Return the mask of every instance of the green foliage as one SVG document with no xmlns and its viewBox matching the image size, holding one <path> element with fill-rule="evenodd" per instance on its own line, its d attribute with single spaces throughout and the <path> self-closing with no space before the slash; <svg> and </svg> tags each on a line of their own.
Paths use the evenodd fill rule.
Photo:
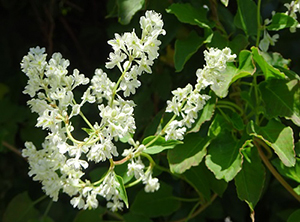
<svg viewBox="0 0 300 222">
<path fill-rule="evenodd" d="M 237 193 L 240 199 L 246 201 L 252 211 L 253 211 L 262 194 L 264 186 L 265 180 L 265 170 L 261 162 L 261 160 L 257 151 L 254 147 L 247 147 L 242 149 L 242 153 L 244 157 L 242 168 L 235 178 L 235 184 L 237 189 Z"/>
<path fill-rule="evenodd" d="M 167 153 L 170 168 L 171 172 L 180 174 L 191 168 L 193 166 L 197 166 L 201 162 L 203 158 L 206 154 L 206 148 L 209 144 L 210 143 L 210 139 L 208 137 L 204 138 L 199 137 L 199 133 L 189 133 L 185 138 L 182 145 L 178 145 L 173 149 L 168 151 L 168 155 Z"/>
<path fill-rule="evenodd" d="M 254 126 L 256 125 L 252 122 L 250 122 L 249 129 L 250 127 L 249 131 L 250 135 L 254 135 L 256 137 L 261 139 L 272 148 L 284 164 L 289 167 L 293 167 L 294 166 L 296 161 L 293 142 L 293 132 L 291 128 L 290 127 L 286 127 L 281 123 L 273 119 L 265 126 L 263 127 Z"/>
<path fill-rule="evenodd" d="M 36 219 L 38 219 L 39 215 L 39 213 L 37 209 L 35 209 L 33 205 L 34 205 L 33 201 L 29 197 L 27 192 L 23 192 L 14 197 L 9 204 L 4 214 L 3 218 L 3 222 L 11 222 L 24 221 L 28 221 Z"/>
<path fill-rule="evenodd" d="M 160 188 L 157 192 L 151 193 L 146 193 L 142 190 L 136 195 L 135 200 L 132 205 L 131 207 L 131 211 L 137 214 L 139 214 L 148 217 L 152 217 L 165 216 L 171 214 L 171 213 L 176 211 L 180 207 L 180 203 L 172 194 L 172 189 L 169 185 L 163 184 L 162 183 Z"/>
<path fill-rule="evenodd" d="M 150 154 L 156 154 L 168 149 L 173 149 L 177 144 L 181 144 L 183 142 L 175 140 L 170 140 L 166 141 L 163 137 L 150 136 L 146 138 L 145 138 L 142 143 L 145 145 L 146 145 L 152 141 L 154 139 L 156 139 L 155 142 L 148 146 L 148 148 L 143 152 Z"/>
<path fill-rule="evenodd" d="M 1 159 L 0 164 L 0 217 L 3 222 L 32 221 L 46 222 L 63 221 L 125 221 L 131 222 L 146 221 L 223 221 L 228 216 L 234 221 L 250 221 L 254 216 L 256 221 L 282 221 L 299 222 L 300 180 L 300 76 L 300 66 L 297 62 L 299 55 L 299 31 L 291 35 L 290 30 L 299 23 L 284 6 L 287 1 L 265 2 L 250 0 L 193 0 L 179 1 L 157 0 L 111 0 L 92 4 L 81 2 L 57 1 L 25 1 L 20 4 L 7 0 L 1 2 L 3 23 L 1 29 L 0 45 L 3 50 L 0 54 L 3 77 L 0 83 L 0 142 Z M 138 26 L 138 17 L 147 9 L 161 12 L 167 34 L 160 39 L 162 46 L 159 59 L 152 68 L 153 73 L 141 77 L 142 86 L 138 94 L 129 98 L 136 102 L 135 116 L 138 128 L 136 134 L 122 138 L 118 146 L 119 153 L 129 148 L 127 142 L 132 138 L 146 146 L 141 155 L 148 171 L 152 170 L 161 183 L 158 191 L 145 193 L 143 181 L 127 173 L 129 160 L 115 157 L 118 164 L 114 166 L 114 178 L 119 185 L 118 192 L 126 207 L 123 212 L 111 212 L 106 209 L 104 200 L 99 199 L 99 207 L 94 210 L 76 210 L 69 205 L 70 199 L 60 195 L 58 203 L 48 206 L 49 200 L 38 199 L 36 191 L 41 189 L 38 183 L 27 180 L 26 161 L 19 155 L 25 141 L 33 140 L 39 149 L 45 135 L 35 127 L 36 116 L 30 114 L 25 105 L 26 98 L 21 94 L 26 82 L 20 72 L 19 64 L 28 47 L 37 44 L 48 46 L 50 55 L 54 51 L 61 51 L 87 73 L 104 63 L 111 49 L 106 44 L 115 32 L 127 31 Z M 164 112 L 167 100 L 171 99 L 171 91 L 188 83 L 195 84 L 196 70 L 204 67 L 203 51 L 210 47 L 230 48 L 237 56 L 234 62 L 227 65 L 222 75 L 222 87 L 213 91 L 207 88 L 205 93 L 212 97 L 198 113 L 195 121 L 187 131 L 183 140 L 167 140 L 161 135 L 169 121 L 181 118 Z M 101 163 L 90 166 L 86 177 L 93 182 L 103 180 L 109 166 Z M 268 53 L 264 52 L 258 45 L 267 32 L 270 36 Z M 73 123 L 89 134 L 93 132 L 79 120 Z M 97 120 L 100 116 L 89 107 L 83 110 Z M 270 38 L 278 32 L 281 36 L 276 42 Z M 108 76 L 113 79 L 119 78 L 113 70 Z M 273 15 L 268 11 L 270 7 L 277 12 Z M 269 3 L 269 8 L 260 5 Z M 56 209 L 60 209 L 62 213 L 58 215 Z M 267 17 L 271 22 L 264 22 Z"/>
</svg>

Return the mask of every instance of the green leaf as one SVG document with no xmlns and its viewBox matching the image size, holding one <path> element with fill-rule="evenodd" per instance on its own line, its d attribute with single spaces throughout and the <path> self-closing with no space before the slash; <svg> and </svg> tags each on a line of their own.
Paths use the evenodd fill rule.
<svg viewBox="0 0 300 222">
<path fill-rule="evenodd" d="M 289 217 L 287 221 L 288 222 L 299 222 L 300 214 L 300 209 L 296 210 L 289 216 Z"/>
<path fill-rule="evenodd" d="M 276 168 L 280 174 L 297 182 L 300 183 L 300 159 L 297 158 L 296 161 L 296 163 L 294 167 L 287 167 L 278 159 L 276 159 L 272 160 L 272 163 Z"/>
<path fill-rule="evenodd" d="M 263 190 L 265 179 L 265 169 L 262 163 L 257 150 L 255 147 L 247 147 L 241 150 L 244 157 L 243 166 L 242 164 L 242 169 L 235 178 L 235 184 L 237 189 L 237 193 L 239 198 L 247 203 L 252 211 L 254 211 L 254 208 L 259 200 L 261 196 Z"/>
<path fill-rule="evenodd" d="M 120 176 L 115 174 L 116 181 L 121 185 L 118 187 L 117 188 L 119 192 L 120 197 L 124 202 L 127 208 L 129 207 L 128 199 L 126 191 L 123 180 L 124 179 Z"/>
<path fill-rule="evenodd" d="M 192 127 L 192 129 L 188 132 L 198 132 L 200 129 L 203 123 L 207 121 L 211 120 L 212 116 L 213 117 L 215 109 L 217 99 L 215 94 L 214 94 L 211 90 L 209 95 L 212 97 L 207 101 L 207 102 L 203 109 L 199 112 L 199 117 L 195 122 Z"/>
<path fill-rule="evenodd" d="M 103 220 L 102 220 L 102 216 L 105 214 L 106 210 L 106 209 L 100 206 L 99 205 L 96 209 L 86 210 L 82 210 L 78 212 L 73 222 L 78 222 L 95 221 L 105 221 Z"/>
<path fill-rule="evenodd" d="M 184 65 L 195 52 L 200 48 L 203 43 L 207 43 L 211 41 L 213 34 L 211 27 L 214 25 L 209 22 L 206 16 L 207 12 L 203 7 L 194 7 L 190 4 L 186 3 L 187 4 L 173 3 L 166 11 L 169 13 L 173 14 L 177 17 L 180 22 L 185 23 L 192 25 L 196 25 L 204 29 L 204 37 L 199 37 L 193 30 L 186 39 L 182 40 L 177 40 L 175 43 L 175 49 L 174 62 L 177 73 L 183 69 Z"/>
<path fill-rule="evenodd" d="M 300 126 L 300 81 L 296 79 L 290 81 L 284 80 L 278 80 L 274 79 L 267 82 L 262 82 L 259 86 L 264 104 L 265 104 L 266 114 L 269 118 L 281 116 L 279 117 L 286 117 L 284 118 L 290 119 L 298 126 Z"/>
<path fill-rule="evenodd" d="M 210 126 L 208 134 L 209 137 L 214 138 L 218 136 L 220 134 L 224 134 L 231 129 L 228 123 L 222 115 L 218 114 L 216 114 Z"/>
<path fill-rule="evenodd" d="M 124 25 L 129 24 L 132 18 L 135 14 L 137 12 L 143 7 L 145 0 L 117 0 L 119 22 Z"/>
<path fill-rule="evenodd" d="M 144 190 L 139 191 L 136 196 L 134 201 L 130 209 L 134 213 L 143 215 L 147 217 L 154 217 L 165 216 L 170 214 L 176 211 L 180 207 L 180 203 L 177 199 L 176 200 L 172 194 L 172 187 L 161 182 L 159 190 L 155 192 L 151 193 L 147 193 L 146 194 Z"/>
<path fill-rule="evenodd" d="M 210 200 L 211 196 L 211 190 L 215 193 L 217 193 L 220 197 L 223 194 L 227 187 L 227 183 L 223 180 L 217 180 L 211 171 L 208 170 L 203 161 L 199 165 L 188 170 L 183 174 L 186 180 L 193 186 L 195 190 L 199 193 L 208 201 Z"/>
<path fill-rule="evenodd" d="M 228 6 L 229 0 L 221 0 L 221 1 L 226 8 Z"/>
<path fill-rule="evenodd" d="M 295 150 L 297 157 L 300 157 L 300 142 L 299 140 L 296 144 L 295 142 Z"/>
<path fill-rule="evenodd" d="M 228 90 L 232 82 L 233 77 L 236 75 L 237 69 L 234 65 L 233 63 L 227 63 L 226 70 L 222 72 L 222 81 L 219 81 L 218 84 L 219 88 L 218 86 L 217 89 L 213 90 L 216 95 L 221 98 L 223 98 L 227 96 L 228 92 Z"/>
<path fill-rule="evenodd" d="M 214 31 L 213 34 L 211 41 L 207 44 L 207 47 L 210 48 L 212 47 L 222 49 L 226 47 L 228 47 L 228 39 L 218 31 Z"/>
<path fill-rule="evenodd" d="M 200 137 L 199 133 L 189 133 L 191 134 L 187 134 L 183 141 L 184 143 L 176 146 L 174 149 L 168 151 L 167 157 L 168 159 L 171 172 L 180 174 L 191 168 L 193 166 L 197 166 L 202 160 L 206 153 L 206 148 L 209 144 L 210 142 L 210 138 L 208 137 L 204 138 Z"/>
<path fill-rule="evenodd" d="M 199 23 L 210 24 L 209 20 L 207 18 L 207 13 L 208 11 L 202 7 L 195 7 L 188 3 L 183 4 L 179 3 L 174 3 L 167 9 L 166 10 L 167 12 L 175 15 L 180 22 L 185 23 L 192 25 L 199 25 Z"/>
<path fill-rule="evenodd" d="M 135 214 L 131 212 L 124 214 L 123 217 L 125 220 L 125 222 L 142 222 L 140 221 L 145 222 L 152 222 L 152 220 L 147 217 L 140 215 Z"/>
<path fill-rule="evenodd" d="M 213 140 L 208 148 L 208 152 L 206 156 L 205 162 L 207 166 L 214 174 L 217 179 L 223 179 L 227 182 L 231 181 L 237 174 L 241 170 L 242 166 L 243 159 L 241 154 L 240 149 L 248 145 L 249 141 L 245 139 L 235 140 L 232 136 L 230 132 L 226 131 L 226 132 L 221 134 Z"/>
<path fill-rule="evenodd" d="M 280 79 L 284 79 L 285 77 L 284 73 L 280 72 L 281 71 L 276 68 L 275 68 L 272 66 L 267 62 L 266 61 L 259 50 L 255 47 L 251 47 L 253 58 L 255 61 L 260 67 L 265 76 L 266 80 L 268 80 L 272 78 Z"/>
<path fill-rule="evenodd" d="M 198 35 L 195 31 L 191 31 L 191 32 L 187 38 L 183 40 L 181 40 L 177 39 L 175 43 L 174 66 L 175 65 L 176 72 L 181 72 L 185 64 L 190 58 L 193 54 L 197 52 L 204 42 L 204 38 L 198 36 Z"/>
<path fill-rule="evenodd" d="M 295 19 L 284 13 L 276 13 L 272 18 L 272 22 L 266 28 L 271 31 L 276 31 L 286 28 L 288 28 L 293 26 L 298 23 L 297 22 Z"/>
<path fill-rule="evenodd" d="M 245 35 L 239 34 L 235 36 L 232 40 L 232 41 L 229 42 L 229 47 L 232 51 L 233 53 L 237 54 L 239 53 L 246 48 L 249 44 L 249 43 Z"/>
<path fill-rule="evenodd" d="M 31 200 L 27 192 L 23 192 L 14 197 L 10 202 L 7 207 L 4 213 L 3 218 L 3 222 L 16 222 L 27 221 L 31 219 L 38 219 L 39 215 L 39 212 L 35 209 L 33 205 L 34 205 L 33 201 Z"/>
<path fill-rule="evenodd" d="M 196 191 L 202 196 L 204 197 L 206 201 L 209 201 L 211 196 L 210 186 L 209 182 L 206 177 L 207 177 L 206 174 L 207 169 L 204 164 L 199 164 L 198 166 L 190 168 L 189 170 L 185 171 L 183 175 L 184 175 L 185 179 L 189 182 L 189 184 L 193 186 Z"/>
<path fill-rule="evenodd" d="M 120 176 L 122 177 L 123 181 L 124 184 L 128 183 L 134 176 L 133 174 L 129 176 L 128 177 L 127 171 L 128 173 L 128 164 L 123 164 L 119 165 L 116 165 L 114 169 L 115 173 Z"/>
<path fill-rule="evenodd" d="M 232 83 L 239 79 L 244 77 L 253 75 L 254 71 L 255 73 L 255 68 L 252 57 L 252 53 L 251 52 L 247 50 L 244 50 L 239 53 L 239 66 L 236 71 L 236 72 L 231 81 L 231 83 Z"/>
<path fill-rule="evenodd" d="M 291 167 L 295 165 L 296 161 L 293 140 L 294 140 L 293 136 L 293 132 L 291 128 L 290 127 L 286 127 L 281 123 L 273 119 L 271 119 L 266 126 L 262 127 L 256 126 L 252 120 L 248 125 L 248 130 L 249 134 L 261 139 L 262 140 L 273 149 L 280 159 L 287 167 Z"/>
<path fill-rule="evenodd" d="M 235 17 L 234 22 L 237 27 L 243 29 L 247 36 L 252 36 L 257 34 L 257 24 L 256 20 L 257 16 L 257 7 L 254 1 L 252 0 L 239 0 L 237 1 L 238 5 L 238 11 Z M 254 21 L 253 17 L 254 19 L 255 17 L 255 23 Z"/>
<path fill-rule="evenodd" d="M 166 141 L 164 137 L 158 136 L 158 139 L 157 136 L 150 136 L 146 138 L 145 138 L 142 143 L 145 145 L 146 145 L 150 142 L 156 138 L 157 138 L 154 143 L 152 143 L 146 150 L 142 151 L 149 154 L 156 154 L 168 149 L 172 149 L 177 145 L 183 143 L 180 141 L 174 140 L 170 140 Z"/>
</svg>

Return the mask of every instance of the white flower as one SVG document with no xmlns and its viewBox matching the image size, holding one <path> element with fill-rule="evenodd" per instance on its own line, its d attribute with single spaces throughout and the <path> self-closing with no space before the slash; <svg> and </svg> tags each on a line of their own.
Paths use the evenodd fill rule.
<svg viewBox="0 0 300 222">
<path fill-rule="evenodd" d="M 79 74 L 79 70 L 75 69 L 74 68 L 73 75 L 73 80 L 72 89 L 73 89 L 78 86 L 81 85 L 85 85 L 89 83 L 89 79 L 84 76 L 84 74 Z"/>
<path fill-rule="evenodd" d="M 172 122 L 168 124 L 167 128 L 165 130 L 166 135 L 165 138 L 166 142 L 168 140 L 183 140 L 184 137 L 183 136 L 186 131 L 186 127 L 181 127 L 183 126 L 182 122 L 177 120 L 173 120 Z"/>
<path fill-rule="evenodd" d="M 152 174 L 151 176 L 150 174 L 144 182 L 145 185 L 146 183 L 144 190 L 145 188 L 145 192 L 152 192 L 157 191 L 160 187 L 159 180 L 156 178 L 152 178 Z"/>
<path fill-rule="evenodd" d="M 108 202 L 107 204 L 107 208 L 108 208 L 113 212 L 117 211 L 118 209 L 121 210 L 122 210 L 124 206 L 123 202 L 119 202 L 121 201 L 117 198 L 115 198 L 114 197 L 113 202 Z"/>
<path fill-rule="evenodd" d="M 97 69 L 95 70 L 95 74 L 93 77 L 91 81 L 92 85 L 93 93 L 97 98 L 97 99 L 100 103 L 102 100 L 102 98 L 106 98 L 104 99 L 109 100 L 112 96 L 112 92 L 115 85 L 107 76 L 107 74 L 101 69 Z"/>
<path fill-rule="evenodd" d="M 117 51 L 114 53 L 111 52 L 109 55 L 109 62 L 107 62 L 105 67 L 108 69 L 112 69 L 113 68 L 117 65 L 121 71 L 122 71 L 120 63 L 123 62 L 126 57 L 126 55 L 120 51 Z"/>
<path fill-rule="evenodd" d="M 70 202 L 73 206 L 74 208 L 77 207 L 79 209 L 83 209 L 85 204 L 84 205 L 84 200 L 82 196 L 83 195 L 81 195 L 77 197 L 73 197 Z"/>
<path fill-rule="evenodd" d="M 260 49 L 265 52 L 268 51 L 269 47 L 269 45 L 270 45 L 274 46 L 277 41 L 278 37 L 279 39 L 279 34 L 276 34 L 271 37 L 269 34 L 265 29 L 264 31 L 264 36 L 262 40 L 260 41 L 259 46 Z"/>
<path fill-rule="evenodd" d="M 94 144 L 91 148 L 87 155 L 88 159 L 91 160 L 95 161 L 96 163 L 101 161 L 105 161 L 107 159 L 111 159 L 113 155 L 114 156 L 118 156 L 118 154 L 116 146 L 108 139 L 106 139 L 99 144 L 99 143 Z"/>
<path fill-rule="evenodd" d="M 144 176 L 144 169 L 145 167 L 141 160 L 142 159 L 139 159 L 135 161 L 132 160 L 129 164 L 128 162 L 128 168 L 127 175 L 129 176 L 134 175 L 136 179 L 140 179 L 139 178 Z"/>
</svg>

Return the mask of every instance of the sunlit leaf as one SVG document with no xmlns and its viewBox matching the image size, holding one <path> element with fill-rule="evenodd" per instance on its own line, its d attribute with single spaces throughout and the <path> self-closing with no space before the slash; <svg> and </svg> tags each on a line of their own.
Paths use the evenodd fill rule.
<svg viewBox="0 0 300 222">
<path fill-rule="evenodd" d="M 143 7 L 144 3 L 145 0 L 117 0 L 118 9 L 118 13 L 119 21 L 120 23 L 125 25 L 129 23 L 134 15 L 138 11 Z"/>
<path fill-rule="evenodd" d="M 119 192 L 120 197 L 124 202 L 127 208 L 129 207 L 128 199 L 126 190 L 124 185 L 123 178 L 120 176 L 115 174 L 116 181 L 121 185 L 118 187 L 117 188 Z"/>
<path fill-rule="evenodd" d="M 238 61 L 239 59 L 239 66 L 236 70 L 236 72 L 231 81 L 231 83 L 232 83 L 239 79 L 247 76 L 251 76 L 255 71 L 255 68 L 251 52 L 247 50 L 244 50 L 239 53 Z"/>
<path fill-rule="evenodd" d="M 168 151 L 168 158 L 170 169 L 173 173 L 177 173 L 180 174 L 191 168 L 193 166 L 197 166 L 202 160 L 206 153 L 206 147 L 209 145 L 210 139 L 209 137 L 204 138 L 200 137 L 199 133 L 191 133 L 186 135 L 185 139 L 183 140 L 183 144 L 178 145 L 173 149 Z"/>
<path fill-rule="evenodd" d="M 151 145 L 144 150 L 145 153 L 152 154 L 156 154 L 168 149 L 172 149 L 177 145 L 183 143 L 180 141 L 174 140 L 170 140 L 166 141 L 164 137 L 158 136 L 150 136 L 146 138 L 145 138 L 142 143 L 145 145 L 146 145 L 152 141 L 155 140 Z"/>
<path fill-rule="evenodd" d="M 255 47 L 251 47 L 253 58 L 258 65 L 259 65 L 265 76 L 266 80 L 272 79 L 273 78 L 280 79 L 284 79 L 285 77 L 284 73 L 281 72 L 276 68 L 272 66 L 267 62 L 266 61 L 263 56 L 262 56 L 260 51 Z"/>
<path fill-rule="evenodd" d="M 227 182 L 231 181 L 237 174 L 241 170 L 242 166 L 243 159 L 241 154 L 240 149 L 247 145 L 249 142 L 248 140 L 244 139 L 237 140 L 233 138 L 229 131 L 226 131 L 226 133 L 221 133 L 213 140 L 208 148 L 207 154 L 205 160 L 207 166 L 214 174 L 217 179 L 223 179 Z"/>
<path fill-rule="evenodd" d="M 272 163 L 276 168 L 280 174 L 293 180 L 299 183 L 300 183 L 300 159 L 297 158 L 296 161 L 296 163 L 294 167 L 287 167 L 278 159 L 276 159 L 272 160 Z"/>
<path fill-rule="evenodd" d="M 209 95 L 212 97 L 207 101 L 207 102 L 203 109 L 200 111 L 198 115 L 199 117 L 195 122 L 192 127 L 192 129 L 188 132 L 197 132 L 201 129 L 200 128 L 204 122 L 211 120 L 214 114 L 216 103 L 216 99 L 217 101 L 216 95 L 211 91 Z"/>
<path fill-rule="evenodd" d="M 226 8 L 228 6 L 229 0 L 221 0 L 221 1 L 224 5 Z"/>
<path fill-rule="evenodd" d="M 261 92 L 262 98 L 264 102 L 266 111 L 266 115 L 270 118 L 274 117 L 278 117 L 278 116 L 287 118 L 292 120 L 296 125 L 300 126 L 300 84 L 299 80 L 295 79 L 290 81 L 274 79 L 268 82 L 269 83 L 264 82 L 259 85 L 259 88 Z"/>
<path fill-rule="evenodd" d="M 287 167 L 291 167 L 295 165 L 296 161 L 293 141 L 294 141 L 292 128 L 284 126 L 283 124 L 273 119 L 271 119 L 266 126 L 262 127 L 255 125 L 253 121 L 250 122 L 248 126 L 248 132 L 252 135 L 263 140 L 263 141 L 273 149 L 280 159 Z"/>
<path fill-rule="evenodd" d="M 266 28 L 271 31 L 277 31 L 286 28 L 288 28 L 295 25 L 298 22 L 295 19 L 284 13 L 277 13 L 272 17 L 272 21 Z"/>
</svg>

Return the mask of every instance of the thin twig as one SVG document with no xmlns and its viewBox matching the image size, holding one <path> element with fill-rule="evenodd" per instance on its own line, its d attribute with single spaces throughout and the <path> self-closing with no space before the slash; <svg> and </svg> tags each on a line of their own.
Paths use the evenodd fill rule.
<svg viewBox="0 0 300 222">
<path fill-rule="evenodd" d="M 207 202 L 199 207 L 199 209 L 193 213 L 193 214 L 189 216 L 189 219 L 191 219 L 195 217 L 202 212 L 216 199 L 218 195 L 215 193 L 208 202 Z M 175 221 L 172 222 L 185 222 L 187 218 L 185 218 Z"/>
<path fill-rule="evenodd" d="M 2 141 L 2 145 L 4 146 L 19 156 L 23 158 L 23 157 L 20 150 L 15 147 L 7 142 L 6 141 Z"/>
<path fill-rule="evenodd" d="M 261 139 L 255 138 L 253 141 L 254 144 L 257 148 L 260 156 L 266 166 L 273 175 L 282 185 L 294 198 L 300 202 L 300 195 L 297 194 L 293 189 L 286 181 L 276 170 L 265 155 L 263 151 L 261 149 L 260 144 L 264 143 L 260 140 Z"/>
</svg>

